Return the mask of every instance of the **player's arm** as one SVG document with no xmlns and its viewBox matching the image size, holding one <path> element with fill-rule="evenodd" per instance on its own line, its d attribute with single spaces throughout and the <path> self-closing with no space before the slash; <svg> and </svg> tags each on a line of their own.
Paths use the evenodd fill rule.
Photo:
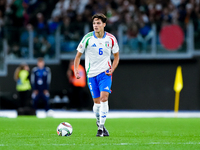
<svg viewBox="0 0 200 150">
<path fill-rule="evenodd" d="M 45 95 L 49 95 L 49 88 L 51 81 L 51 69 L 48 67 L 44 68 L 47 70 L 47 80 L 45 86 L 44 84 L 45 88 L 44 86 L 45 90 L 43 91 Z"/>
<path fill-rule="evenodd" d="M 31 76 L 31 81 L 33 92 L 36 96 L 38 93 L 37 86 L 36 88 L 37 84 L 36 86 L 36 80 L 35 71 L 37 70 L 36 67 L 32 69 Z"/>
<path fill-rule="evenodd" d="M 74 73 L 76 78 L 79 79 L 80 77 L 78 69 L 78 67 L 80 63 L 80 59 L 82 55 L 82 53 L 78 51 L 77 52 L 74 62 Z"/>
<path fill-rule="evenodd" d="M 110 68 L 108 73 L 106 72 L 104 72 L 108 75 L 112 75 L 112 74 L 117 67 L 119 63 L 119 52 L 113 54 L 114 58 L 112 66 L 111 70 Z"/>
<path fill-rule="evenodd" d="M 35 90 L 36 90 L 35 78 L 35 74 L 36 68 L 33 68 L 31 74 L 31 79 L 32 89 Z"/>
</svg>

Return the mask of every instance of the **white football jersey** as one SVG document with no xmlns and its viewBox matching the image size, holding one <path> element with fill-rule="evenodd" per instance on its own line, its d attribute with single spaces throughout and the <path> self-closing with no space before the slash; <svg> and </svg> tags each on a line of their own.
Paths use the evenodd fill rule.
<svg viewBox="0 0 200 150">
<path fill-rule="evenodd" d="M 107 32 L 106 31 L 102 39 L 97 38 L 94 31 L 92 32 L 90 32 L 84 36 L 79 45 L 77 49 L 79 52 L 84 53 L 85 50 L 85 66 L 87 74 L 88 77 L 92 77 L 96 76 L 101 73 L 111 68 L 111 60 L 110 58 L 111 54 L 111 50 L 112 52 L 112 53 L 116 53 L 119 51 L 119 47 L 116 39 L 113 35 Z"/>
</svg>

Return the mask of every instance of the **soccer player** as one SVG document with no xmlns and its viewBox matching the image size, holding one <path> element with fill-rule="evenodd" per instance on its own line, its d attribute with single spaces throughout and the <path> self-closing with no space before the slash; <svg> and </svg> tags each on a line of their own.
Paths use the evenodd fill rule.
<svg viewBox="0 0 200 150">
<path fill-rule="evenodd" d="M 42 99 L 45 103 L 45 110 L 48 111 L 49 109 L 49 98 L 50 96 L 49 91 L 49 87 L 51 79 L 51 71 L 49 67 L 45 67 L 45 63 L 43 59 L 44 58 L 38 58 L 37 67 L 35 67 L 32 69 L 31 80 L 33 92 L 32 95 L 33 102 L 33 106 L 36 110 L 37 109 L 37 105 L 39 100 Z"/>
<path fill-rule="evenodd" d="M 103 14 L 96 14 L 92 17 L 93 29 L 95 31 L 89 33 L 84 36 L 77 49 L 77 53 L 74 62 L 75 77 L 78 79 L 80 78 L 78 67 L 80 63 L 80 59 L 84 51 L 85 53 L 85 66 L 87 74 L 88 84 L 94 103 L 93 110 L 96 116 L 98 129 L 96 136 L 100 137 L 105 136 L 110 136 L 104 125 L 106 120 L 107 114 L 109 109 L 108 105 L 108 101 L 109 93 L 111 93 L 112 74 L 117 67 L 119 62 L 119 47 L 116 39 L 113 35 L 109 33 L 104 31 L 104 27 L 106 26 L 107 17 Z M 111 59 L 110 61 L 111 51 L 114 56 L 113 64 L 111 66 Z"/>
</svg>

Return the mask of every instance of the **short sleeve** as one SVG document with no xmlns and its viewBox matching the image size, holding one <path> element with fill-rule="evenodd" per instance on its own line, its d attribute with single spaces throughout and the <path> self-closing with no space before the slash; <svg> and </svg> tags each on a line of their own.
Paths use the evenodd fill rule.
<svg viewBox="0 0 200 150">
<path fill-rule="evenodd" d="M 91 32 L 87 34 L 83 37 L 83 38 L 79 44 L 77 48 L 77 51 L 81 52 L 79 53 L 84 53 L 84 52 L 88 45 L 89 40 L 93 35 L 93 33 Z"/>
<path fill-rule="evenodd" d="M 112 48 L 112 53 L 116 53 L 119 52 L 119 48 L 117 40 L 114 38 L 113 42 L 114 40 L 114 44 Z"/>
<path fill-rule="evenodd" d="M 84 53 L 85 49 L 86 45 L 85 47 L 86 44 L 84 40 L 82 39 L 77 48 L 77 51 L 81 52 L 79 53 Z"/>
</svg>

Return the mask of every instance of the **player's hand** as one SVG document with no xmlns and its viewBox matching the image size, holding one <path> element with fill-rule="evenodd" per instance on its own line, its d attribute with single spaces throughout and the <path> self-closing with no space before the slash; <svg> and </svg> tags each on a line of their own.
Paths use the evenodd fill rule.
<svg viewBox="0 0 200 150">
<path fill-rule="evenodd" d="M 114 70 L 110 69 L 106 71 L 105 70 L 105 74 L 109 76 L 112 75 L 113 71 Z"/>
<path fill-rule="evenodd" d="M 31 96 L 33 100 L 34 98 L 35 100 L 35 98 L 38 94 L 38 90 L 34 90 Z"/>
<path fill-rule="evenodd" d="M 33 93 L 33 94 L 38 95 L 38 90 L 34 90 Z"/>
<path fill-rule="evenodd" d="M 45 95 L 49 93 L 48 90 L 44 90 L 43 92 Z"/>
<path fill-rule="evenodd" d="M 49 91 L 47 90 L 45 90 L 43 91 L 44 95 L 49 96 Z"/>
<path fill-rule="evenodd" d="M 78 80 L 79 79 L 82 77 L 79 75 L 79 71 L 77 70 L 75 70 L 75 76 Z"/>
</svg>

